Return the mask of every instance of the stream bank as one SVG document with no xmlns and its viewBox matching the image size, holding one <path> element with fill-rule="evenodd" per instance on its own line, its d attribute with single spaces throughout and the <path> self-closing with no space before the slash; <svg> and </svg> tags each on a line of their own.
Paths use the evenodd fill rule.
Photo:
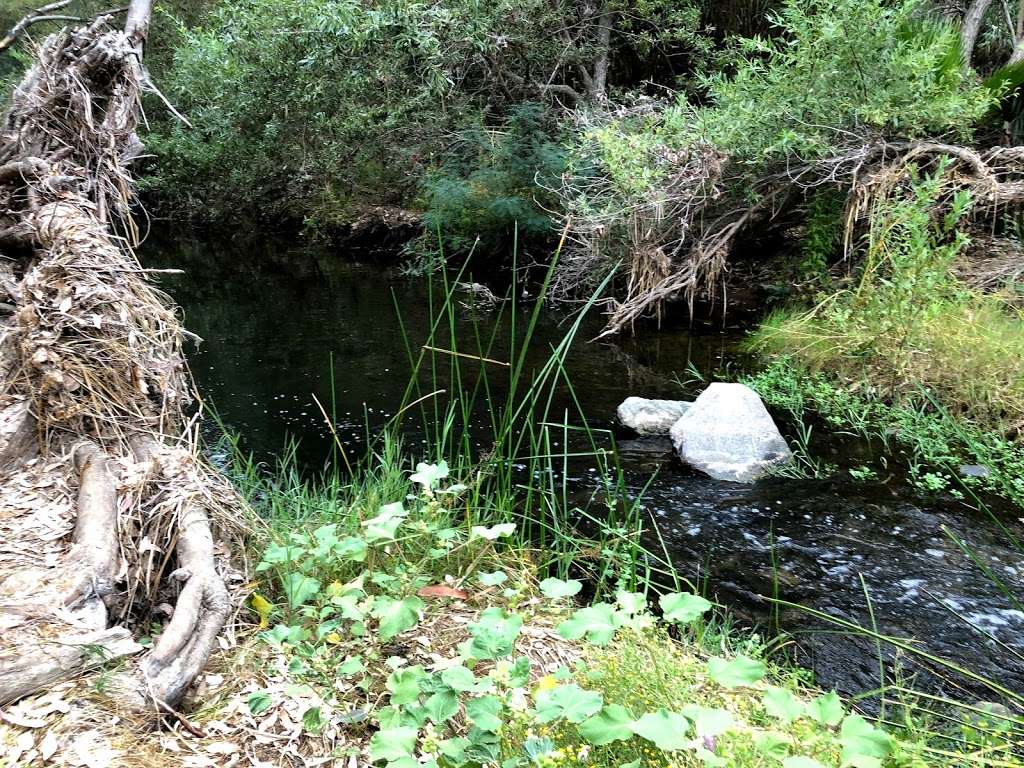
<svg viewBox="0 0 1024 768">
<path fill-rule="evenodd" d="M 671 329 L 574 346 L 566 365 L 591 424 L 626 442 L 620 454 L 629 486 L 638 493 L 657 472 L 643 499 L 659 528 L 646 544 L 657 550 L 662 540 L 676 566 L 742 619 L 768 629 L 776 619 L 782 629 L 799 637 L 802 656 L 822 685 L 853 695 L 880 684 L 874 644 L 821 631 L 828 628 L 797 608 L 775 613 L 767 599 L 778 584 L 778 597 L 831 616 L 869 625 L 866 591 L 880 632 L 917 640 L 927 651 L 963 664 L 1013 690 L 1024 691 L 1024 664 L 998 647 L 1023 648 L 1024 614 L 1015 610 L 942 529 L 945 525 L 1016 592 L 1024 591 L 1024 575 L 994 522 L 952 499 L 940 498 L 925 504 L 905 484 L 855 483 L 842 471 L 859 463 L 864 446 L 840 440 L 826 441 L 819 448 L 844 469 L 832 480 L 771 479 L 750 486 L 716 482 L 665 457 L 656 443 L 634 441 L 613 423 L 615 408 L 627 394 L 672 398 L 695 394 L 703 385 L 693 375 L 735 375 L 753 363 L 737 350 L 742 328 Z M 201 393 L 214 406 L 227 427 L 242 436 L 244 447 L 271 464 L 289 437 L 301 440 L 295 452 L 300 466 L 315 474 L 329 454 L 331 437 L 312 395 L 334 410 L 336 428 L 350 455 L 360 456 L 369 433 L 389 419 L 405 391 L 409 366 L 402 328 L 415 348 L 427 335 L 431 296 L 423 280 L 406 280 L 372 266 L 350 262 L 349 254 L 315 249 L 292 250 L 267 242 L 266 251 L 182 242 L 169 249 L 153 241 L 144 255 L 148 265 L 182 267 L 187 274 L 166 279 L 164 286 L 184 308 L 186 324 L 206 341 L 189 359 Z M 544 311 L 536 335 L 537 365 L 566 331 L 561 315 Z M 569 465 L 570 481 L 586 496 L 592 467 Z M 956 684 L 922 672 L 922 683 L 943 694 L 956 692 Z M 405 446 L 414 455 L 425 440 L 410 421 Z M 603 324 L 599 315 L 585 320 L 580 339 L 594 338 Z M 1005 510 L 1000 522 L 1020 537 L 1022 523 Z M 458 323 L 469 333 L 475 317 L 467 309 Z M 489 333 L 497 315 L 475 315 Z M 571 393 L 561 390 L 559 408 L 570 408 Z M 499 344 L 491 353 L 500 360 L 509 352 Z"/>
</svg>

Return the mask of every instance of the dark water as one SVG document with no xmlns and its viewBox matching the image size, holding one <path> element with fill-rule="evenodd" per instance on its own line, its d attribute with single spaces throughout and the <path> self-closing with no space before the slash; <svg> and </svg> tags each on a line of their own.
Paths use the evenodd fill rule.
<svg viewBox="0 0 1024 768">
<path fill-rule="evenodd" d="M 622 455 L 631 480 L 640 488 L 654 468 L 659 472 L 644 499 L 677 566 L 744 619 L 767 627 L 773 619 L 771 604 L 764 599 L 778 583 L 778 597 L 867 627 L 870 598 L 878 631 L 909 639 L 924 649 L 978 671 L 1012 690 L 1024 692 L 1024 617 L 941 530 L 946 525 L 1018 596 L 1024 596 L 1024 563 L 995 522 L 950 500 L 924 504 L 905 488 L 851 482 L 772 479 L 750 486 L 717 482 L 681 466 L 648 442 L 627 446 Z M 403 333 L 417 346 L 427 337 L 431 296 L 423 280 L 408 280 L 378 268 L 350 262 L 351 254 L 263 246 L 242 248 L 179 241 L 172 247 L 151 244 L 147 257 L 151 265 L 183 267 L 186 275 L 165 279 L 164 286 L 183 307 L 188 328 L 206 340 L 190 359 L 200 390 L 249 449 L 269 460 L 290 437 L 300 438 L 299 460 L 310 469 L 320 466 L 329 452 L 330 436 L 313 396 L 330 409 L 333 388 L 337 428 L 354 456 L 359 454 L 367 426 L 381 425 L 406 393 L 409 365 Z M 652 330 L 611 342 L 585 343 L 602 327 L 599 314 L 587 320 L 567 367 L 591 425 L 613 429 L 614 408 L 627 395 L 680 397 L 690 367 L 710 374 L 746 363 L 736 350 L 739 330 Z M 798 636 L 803 660 L 813 667 L 821 684 L 855 694 L 879 685 L 879 667 L 874 644 L 820 631 L 828 628 L 802 611 L 789 609 L 777 615 L 782 628 Z M 536 333 L 534 366 L 540 364 L 565 332 L 565 316 L 546 312 Z M 958 683 L 939 672 L 917 669 L 920 680 L 933 690 L 955 693 Z M 490 353 L 495 359 L 508 359 L 507 327 Z M 473 332 L 470 312 L 460 310 L 460 339 Z M 1024 525 L 1010 514 L 1001 523 L 1024 539 Z M 572 402 L 564 388 L 557 394 L 554 412 Z M 492 315 L 477 318 L 485 334 L 497 322 Z M 408 446 L 415 450 L 420 438 L 412 428 Z"/>
</svg>

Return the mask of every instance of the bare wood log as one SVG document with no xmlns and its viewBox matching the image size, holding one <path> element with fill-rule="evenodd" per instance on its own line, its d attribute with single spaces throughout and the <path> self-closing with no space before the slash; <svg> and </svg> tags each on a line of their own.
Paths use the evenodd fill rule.
<svg viewBox="0 0 1024 768">
<path fill-rule="evenodd" d="M 184 584 L 175 605 L 172 617 L 157 640 L 153 648 L 140 662 L 137 675 L 122 677 L 118 683 L 118 698 L 135 708 L 154 708 L 160 712 L 172 708 L 179 702 L 196 677 L 205 667 L 216 646 L 216 638 L 230 615 L 232 606 L 228 592 L 216 568 L 213 537 L 207 512 L 196 499 L 187 499 L 178 513 L 177 539 L 175 547 L 178 567 L 170 577 Z M 160 447 L 152 438 L 141 437 L 133 442 L 133 448 L 139 461 L 150 461 L 160 470 Z"/>
<path fill-rule="evenodd" d="M 153 0 L 132 0 L 123 31 L 111 29 L 106 18 L 49 36 L 37 49 L 37 62 L 16 89 L 0 141 L 0 192 L 4 193 L 3 236 L 35 246 L 33 256 L 22 265 L 20 284 L 3 292 L 14 300 L 11 331 L 15 336 L 17 377 L 1 383 L 30 405 L 45 451 L 69 452 L 79 481 L 72 545 L 57 568 L 17 572 L 0 582 L 0 628 L 0 658 L 0 695 L 8 701 L 87 668 L 91 662 L 82 637 L 117 654 L 138 652 L 126 628 L 109 628 L 113 596 L 154 595 L 167 590 L 178 592 L 174 613 L 151 651 L 117 677 L 120 703 L 151 712 L 174 707 L 206 664 L 233 605 L 217 568 L 210 519 L 216 481 L 208 471 L 197 471 L 195 457 L 164 446 L 184 430 L 191 386 L 181 352 L 183 332 L 176 316 L 109 224 L 115 220 L 131 233 L 132 181 L 125 164 L 140 153 L 138 93 L 149 82 L 141 63 Z M 160 545 L 173 552 L 173 573 L 139 577 L 131 563 L 139 559 L 133 532 L 120 539 L 119 504 L 157 531 Z M 140 438 L 159 477 L 138 483 L 119 497 L 115 461 L 129 462 L 131 438 Z M 148 515 L 170 499 L 176 507 Z M 118 593 L 126 573 L 136 581 Z"/>
<path fill-rule="evenodd" d="M 137 654 L 142 648 L 134 640 L 128 630 L 121 626 L 90 632 L 64 636 L 40 644 L 31 651 L 8 657 L 0 656 L 0 705 L 7 704 L 120 658 Z"/>
<path fill-rule="evenodd" d="M 65 605 L 72 606 L 88 596 L 104 598 L 114 593 L 114 583 L 120 559 L 118 541 L 116 478 L 109 468 L 108 457 L 94 442 L 83 442 L 72 453 L 74 465 L 80 476 L 80 481 L 73 547 L 69 555 L 71 561 L 81 564 L 82 574 L 77 583 L 64 598 Z"/>
</svg>

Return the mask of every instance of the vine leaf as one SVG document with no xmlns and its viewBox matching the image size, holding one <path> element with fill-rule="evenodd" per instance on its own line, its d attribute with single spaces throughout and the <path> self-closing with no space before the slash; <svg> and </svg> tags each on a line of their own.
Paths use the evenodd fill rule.
<svg viewBox="0 0 1024 768">
<path fill-rule="evenodd" d="M 580 736 L 585 740 L 596 746 L 602 746 L 616 741 L 627 740 L 633 735 L 632 729 L 633 719 L 629 711 L 623 706 L 616 704 L 611 704 L 603 707 L 597 714 L 583 722 L 579 727 Z"/>
<path fill-rule="evenodd" d="M 777 687 L 770 687 L 763 693 L 762 702 L 768 714 L 779 719 L 788 724 L 799 718 L 804 712 L 804 706 L 789 690 Z"/>
<path fill-rule="evenodd" d="M 829 693 L 819 696 L 808 703 L 806 708 L 808 716 L 817 722 L 831 726 L 837 725 L 842 721 L 844 714 L 844 708 L 841 700 L 835 690 Z"/>
<path fill-rule="evenodd" d="M 653 743 L 663 751 L 672 751 L 682 749 L 687 746 L 687 739 L 686 734 L 689 728 L 689 721 L 681 714 L 669 711 L 662 708 L 653 713 L 647 713 L 633 723 L 630 727 L 633 733 Z"/>
<path fill-rule="evenodd" d="M 574 596 L 580 592 L 582 588 L 582 583 L 577 580 L 563 580 L 551 577 L 547 578 L 540 582 L 539 587 L 543 595 L 550 599 L 557 599 L 566 598 Z"/>
<path fill-rule="evenodd" d="M 840 731 L 841 756 L 843 765 L 854 765 L 860 768 L 866 768 L 871 765 L 880 765 L 880 761 L 889 754 L 892 748 L 891 737 L 882 730 L 872 725 L 859 714 L 850 714 L 844 718 Z M 870 758 L 865 760 L 860 758 Z"/>
<path fill-rule="evenodd" d="M 372 736 L 370 742 L 370 759 L 375 762 L 380 760 L 393 761 L 406 757 L 412 757 L 418 733 L 416 728 L 408 727 L 395 727 L 397 728 L 382 729 Z"/>
<path fill-rule="evenodd" d="M 502 724 L 502 720 L 499 716 L 503 706 L 501 700 L 492 695 L 488 695 L 469 700 L 466 704 L 466 713 L 468 718 L 482 731 L 493 733 L 497 731 Z"/>
<path fill-rule="evenodd" d="M 381 640 L 386 642 L 401 633 L 415 626 L 419 619 L 419 612 L 425 607 L 421 599 L 414 597 L 407 597 L 401 600 L 381 596 L 375 600 L 372 615 L 379 620 L 379 635 Z"/>
<path fill-rule="evenodd" d="M 613 605 L 606 603 L 599 603 L 578 610 L 568 619 L 560 624 L 557 629 L 558 633 L 563 637 L 570 640 L 577 640 L 585 636 L 590 643 L 600 646 L 608 644 L 622 623 L 622 619 Z"/>
<path fill-rule="evenodd" d="M 707 668 L 709 676 L 720 685 L 727 688 L 733 688 L 753 685 L 763 678 L 767 670 L 764 663 L 745 656 L 738 656 L 730 660 L 719 657 L 714 657 L 709 660 Z"/>
<path fill-rule="evenodd" d="M 709 708 L 693 704 L 683 707 L 682 714 L 694 723 L 695 730 L 697 737 L 715 737 L 723 733 L 733 726 L 734 720 L 732 713 L 727 710 L 715 708 Z"/>
<path fill-rule="evenodd" d="M 581 723 L 588 718 L 596 714 L 602 707 L 603 699 L 600 694 L 585 690 L 574 684 L 558 685 L 552 690 L 541 691 L 536 698 L 536 712 L 537 720 L 541 723 L 549 723 L 561 717 L 573 723 Z"/>
<path fill-rule="evenodd" d="M 695 621 L 712 608 L 712 604 L 703 597 L 690 593 L 671 593 L 662 595 L 659 599 L 659 603 L 666 621 L 685 624 Z"/>
<path fill-rule="evenodd" d="M 425 703 L 424 708 L 431 721 L 439 725 L 454 717 L 459 712 L 459 699 L 457 694 L 451 690 L 437 691 L 429 697 Z"/>
</svg>

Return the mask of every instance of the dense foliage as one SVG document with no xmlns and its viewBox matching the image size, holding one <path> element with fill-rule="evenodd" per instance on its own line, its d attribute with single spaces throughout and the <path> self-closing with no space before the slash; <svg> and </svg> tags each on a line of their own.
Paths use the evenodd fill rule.
<svg viewBox="0 0 1024 768">
<path fill-rule="evenodd" d="M 606 98 L 611 51 L 630 53 L 635 77 L 657 76 L 645 56 L 672 61 L 683 51 L 701 53 L 694 30 L 700 18 L 693 5 L 652 0 L 641 4 L 607 4 L 599 13 L 584 4 L 544 1 L 480 3 L 471 0 L 437 3 L 290 0 L 286 2 L 221 3 L 200 25 L 184 28 L 163 86 L 193 126 L 168 121 L 149 142 L 159 159 L 148 185 L 166 201 L 219 219 L 238 214 L 239 197 L 261 216 L 311 217 L 319 224 L 344 224 L 369 204 L 413 205 L 421 193 L 433 213 L 431 226 L 440 220 L 457 230 L 454 238 L 475 239 L 462 220 L 485 211 L 481 230 L 509 229 L 493 219 L 521 218 L 528 232 L 538 228 L 532 199 L 533 173 L 552 171 L 552 151 L 540 147 L 542 122 L 548 141 L 556 138 L 561 130 L 536 112 L 556 113 Z M 528 111 L 532 114 L 528 140 L 519 140 Z M 614 41 L 601 35 L 613 24 L 618 32 Z M 502 213 L 497 198 L 508 200 L 510 207 Z"/>
</svg>

